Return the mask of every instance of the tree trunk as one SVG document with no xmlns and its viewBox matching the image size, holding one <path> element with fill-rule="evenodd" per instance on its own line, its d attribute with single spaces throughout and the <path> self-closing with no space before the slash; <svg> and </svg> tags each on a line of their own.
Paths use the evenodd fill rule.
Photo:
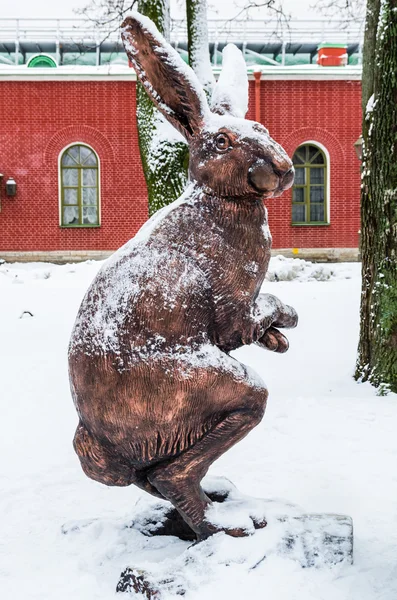
<svg viewBox="0 0 397 600">
<path fill-rule="evenodd" d="M 149 211 L 150 215 L 179 197 L 182 193 L 187 181 L 187 173 L 188 155 L 187 144 L 171 125 L 167 122 L 155 107 L 141 84 L 137 82 L 137 115 L 140 153 L 148 191 Z M 138 11 L 151 19 L 165 38 L 169 40 L 170 21 L 169 0 L 138 0 Z"/>
<path fill-rule="evenodd" d="M 397 74 L 397 0 L 382 0 L 379 12 L 379 0 L 368 0 L 363 75 L 363 131 L 364 147 L 361 202 L 362 232 L 362 288 L 360 334 L 356 375 L 357 379 L 370 382 L 378 388 L 380 395 L 392 391 L 397 392 Z M 376 39 L 376 55 L 373 53 Z"/>
<path fill-rule="evenodd" d="M 213 75 L 209 52 L 208 37 L 207 12 L 207 0 L 186 0 L 188 43 L 189 61 L 190 65 L 195 72 L 207 95 L 210 97 L 215 80 Z"/>
<path fill-rule="evenodd" d="M 375 66 L 376 47 L 377 33 L 379 20 L 381 0 L 367 0 L 367 9 L 365 29 L 365 37 L 363 51 L 362 93 L 363 128 L 367 129 L 366 108 L 370 97 L 374 94 L 375 86 Z"/>
</svg>

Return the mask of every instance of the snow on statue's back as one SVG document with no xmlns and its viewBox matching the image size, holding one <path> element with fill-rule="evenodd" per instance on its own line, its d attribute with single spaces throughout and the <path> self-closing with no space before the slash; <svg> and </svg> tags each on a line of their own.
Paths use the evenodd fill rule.
<svg viewBox="0 0 397 600">
<path fill-rule="evenodd" d="M 218 79 L 210 107 L 195 75 L 147 18 L 135 13 L 124 21 L 121 34 L 130 60 L 144 88 L 167 120 L 186 138 L 190 148 L 189 185 L 182 197 L 152 218 L 137 235 L 106 262 L 88 290 L 80 308 L 70 342 L 69 359 L 71 389 L 80 420 L 73 443 L 86 475 L 107 485 L 136 485 L 154 495 L 170 501 L 199 540 L 224 527 L 212 523 L 206 512 L 211 501 L 199 484 L 212 462 L 242 438 L 263 418 L 268 390 L 258 376 L 228 354 L 232 350 L 252 342 L 276 352 L 286 352 L 289 344 L 279 328 L 296 326 L 297 313 L 272 295 L 259 293 L 269 263 L 271 241 L 263 199 L 276 197 L 293 184 L 294 175 L 291 161 L 262 125 L 246 120 L 248 82 L 240 51 L 230 45 L 224 50 L 226 72 Z M 228 527 L 225 532 L 237 536 L 246 534 L 245 529 Z"/>
</svg>

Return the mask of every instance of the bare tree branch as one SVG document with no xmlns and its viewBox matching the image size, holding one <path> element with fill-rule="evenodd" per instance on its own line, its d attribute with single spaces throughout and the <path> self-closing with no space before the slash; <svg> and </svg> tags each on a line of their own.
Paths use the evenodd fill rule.
<svg viewBox="0 0 397 600">
<path fill-rule="evenodd" d="M 87 5 L 81 9 L 76 9 L 75 12 L 96 27 L 102 29 L 101 34 L 101 42 L 106 41 L 110 35 L 118 30 L 127 13 L 137 6 L 139 0 L 89 0 Z M 228 32 L 233 26 L 233 22 L 237 20 L 241 15 L 245 15 L 249 18 L 254 10 L 261 10 L 261 18 L 264 14 L 264 20 L 275 21 L 275 29 L 274 34 L 277 35 L 279 31 L 289 27 L 290 15 L 285 12 L 283 6 L 283 0 L 244 0 L 243 5 L 234 4 L 236 11 L 232 17 L 225 19 L 221 30 Z M 178 0 L 178 4 L 181 8 L 185 8 L 185 0 Z M 209 4 L 212 10 L 216 13 L 216 6 Z M 352 1 L 358 2 L 360 0 L 338 0 L 347 2 Z M 327 1 L 331 2 L 331 0 L 318 0 L 321 1 Z"/>
<path fill-rule="evenodd" d="M 362 23 L 364 21 L 366 5 L 366 0 L 317 0 L 312 6 L 311 8 L 315 9 L 322 13 L 325 16 L 331 18 L 337 15 L 340 21 L 358 22 Z"/>
<path fill-rule="evenodd" d="M 246 16 L 248 21 L 252 15 L 252 12 L 256 10 L 260 10 L 260 16 L 263 21 L 275 22 L 275 29 L 273 33 L 277 36 L 280 30 L 286 29 L 289 30 L 290 15 L 286 13 L 283 7 L 283 0 L 265 0 L 261 1 L 253 0 L 247 0 L 241 5 L 235 2 L 236 12 L 229 18 L 224 20 L 223 26 L 218 32 L 231 32 L 234 22 L 239 19 L 242 15 Z M 217 12 L 215 7 L 209 4 L 213 12 Z"/>
<path fill-rule="evenodd" d="M 127 13 L 131 11 L 137 4 L 137 0 L 90 0 L 90 3 L 82 9 L 77 9 L 75 13 L 80 15 L 95 25 L 101 27 L 109 29 L 109 34 L 117 30 Z"/>
<path fill-rule="evenodd" d="M 249 16 L 253 9 L 267 9 L 269 17 L 275 16 L 287 22 L 289 19 L 289 15 L 287 15 L 284 9 L 282 0 L 265 0 L 261 2 L 258 2 L 254 0 L 248 0 L 240 9 L 234 16 L 226 20 L 231 21 L 236 19 L 243 14 Z"/>
</svg>

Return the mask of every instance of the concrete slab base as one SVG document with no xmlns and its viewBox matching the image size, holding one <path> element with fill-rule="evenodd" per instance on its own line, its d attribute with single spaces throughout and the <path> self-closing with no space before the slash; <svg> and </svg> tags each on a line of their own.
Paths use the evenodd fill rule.
<svg viewBox="0 0 397 600">
<path fill-rule="evenodd" d="M 79 250 L 57 251 L 25 251 L 21 252 L 13 251 L 0 251 L 0 259 L 10 263 L 17 262 L 48 262 L 59 264 L 82 262 L 88 260 L 102 260 L 110 256 L 115 251 L 109 250 Z M 282 255 L 288 258 L 298 258 L 318 262 L 357 262 L 359 259 L 359 248 L 288 248 L 286 249 L 272 249 L 272 256 Z"/>
</svg>

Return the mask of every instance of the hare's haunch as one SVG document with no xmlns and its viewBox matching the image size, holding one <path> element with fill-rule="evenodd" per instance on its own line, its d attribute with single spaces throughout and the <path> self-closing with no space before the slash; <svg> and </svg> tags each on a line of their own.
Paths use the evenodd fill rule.
<svg viewBox="0 0 397 600">
<path fill-rule="evenodd" d="M 189 185 L 181 198 L 158 213 L 132 239 L 106 262 L 87 291 L 79 311 L 70 342 L 69 359 L 71 389 L 80 420 L 73 443 L 86 475 L 108 485 L 136 485 L 150 493 L 171 501 L 200 540 L 217 530 L 206 519 L 206 509 L 210 501 L 199 484 L 212 462 L 245 436 L 263 417 L 268 393 L 264 384 L 256 374 L 229 355 L 230 351 L 252 342 L 276 352 L 286 352 L 289 343 L 279 329 L 296 326 L 297 313 L 272 295 L 259 293 L 269 264 L 271 241 L 263 199 L 278 196 L 293 183 L 294 174 L 290 159 L 261 124 L 244 120 L 248 102 L 248 83 L 241 53 L 231 45 L 224 50 L 224 74 L 216 85 L 210 106 L 195 75 L 173 48 L 166 43 L 149 20 L 136 13 L 124 21 L 122 35 L 126 50 L 139 78 L 162 114 L 181 132 L 190 146 Z M 244 78 L 233 82 L 231 73 L 243 73 Z M 242 535 L 241 530 L 228 530 L 231 535 Z"/>
</svg>

